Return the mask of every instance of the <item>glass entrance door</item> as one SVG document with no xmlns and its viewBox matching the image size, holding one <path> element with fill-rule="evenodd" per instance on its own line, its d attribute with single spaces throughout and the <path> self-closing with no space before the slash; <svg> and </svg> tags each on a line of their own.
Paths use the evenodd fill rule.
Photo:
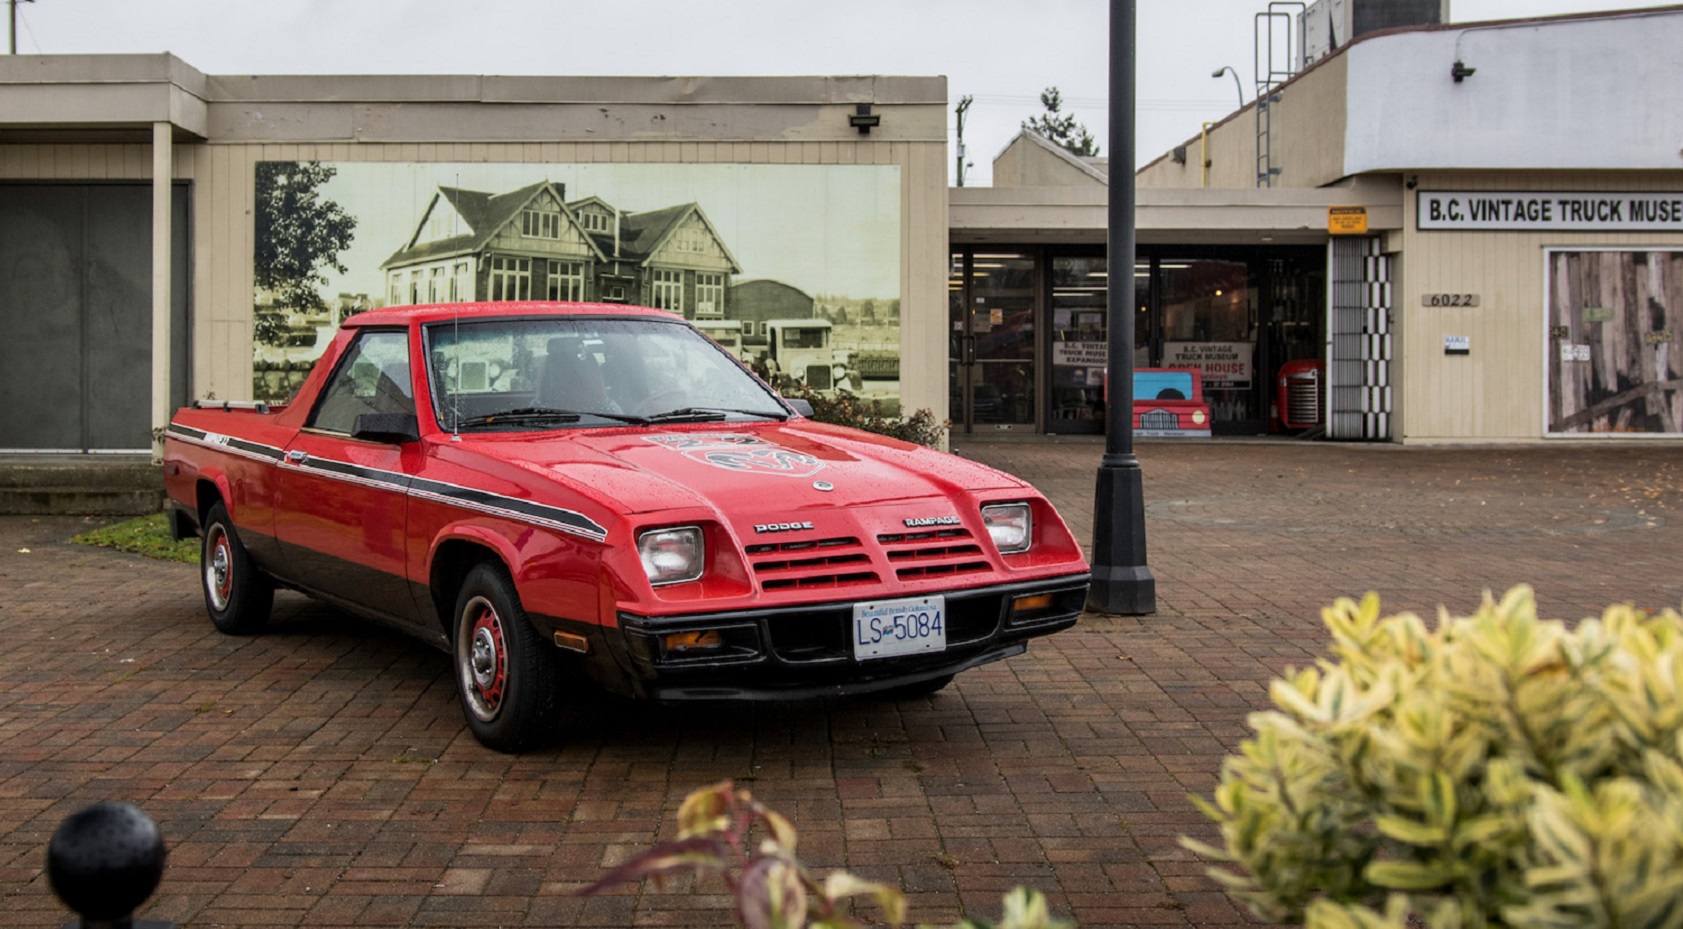
<svg viewBox="0 0 1683 929">
<path fill-rule="evenodd" d="M 1036 380 L 1038 287 L 1037 262 L 1033 254 L 1017 252 L 979 252 L 971 254 L 954 253 L 949 291 L 950 330 L 949 349 L 950 416 L 955 429 L 964 432 L 1034 432 L 1036 427 Z"/>
</svg>

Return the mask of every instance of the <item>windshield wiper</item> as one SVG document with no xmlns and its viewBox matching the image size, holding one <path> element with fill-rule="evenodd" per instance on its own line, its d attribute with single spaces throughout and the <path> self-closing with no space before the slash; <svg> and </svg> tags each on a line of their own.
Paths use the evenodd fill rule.
<svg viewBox="0 0 1683 929">
<path fill-rule="evenodd" d="M 654 423 L 723 421 L 730 413 L 784 421 L 788 418 L 785 414 L 754 410 L 708 407 L 687 407 L 649 416 L 646 421 Z"/>
<path fill-rule="evenodd" d="M 522 407 L 468 418 L 456 424 L 458 428 L 504 423 L 515 424 L 527 424 L 547 422 L 570 423 L 579 421 L 580 416 L 579 412 L 543 407 Z"/>
</svg>

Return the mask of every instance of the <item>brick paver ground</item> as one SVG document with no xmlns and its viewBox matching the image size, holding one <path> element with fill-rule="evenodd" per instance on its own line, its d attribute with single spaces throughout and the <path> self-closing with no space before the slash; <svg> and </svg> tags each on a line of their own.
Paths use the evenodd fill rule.
<svg viewBox="0 0 1683 929">
<path fill-rule="evenodd" d="M 1222 441 L 1140 445 L 1158 613 L 1145 617 L 1085 616 L 1076 629 L 1034 644 L 1027 655 L 967 673 L 941 694 L 921 700 L 677 710 L 611 703 L 593 708 L 561 746 L 517 758 L 487 752 L 464 731 L 444 655 L 288 594 L 279 600 L 273 631 L 251 639 L 219 636 L 204 617 L 194 569 L 65 544 L 80 519 L 0 519 L 0 924 L 57 927 L 67 919 L 42 873 L 47 838 L 65 815 L 102 798 L 135 802 L 159 822 L 172 848 L 164 885 L 140 915 L 195 926 L 715 926 L 729 923 L 718 884 L 677 882 L 583 901 L 568 892 L 671 831 L 676 806 L 690 789 L 731 777 L 795 819 L 807 862 L 897 883 L 910 894 L 913 921 L 950 922 L 964 910 L 996 916 L 1001 892 L 1022 883 L 1047 891 L 1057 913 L 1087 926 L 1209 926 L 1248 922 L 1176 843 L 1178 834 L 1213 835 L 1185 798 L 1207 790 L 1282 667 L 1307 663 L 1323 648 L 1317 610 L 1336 596 L 1378 590 L 1390 610 L 1473 609 L 1483 590 L 1531 582 L 1547 615 L 1576 619 L 1618 599 L 1656 608 L 1683 603 L 1683 447 L 1656 444 L 1438 449 Z M 1048 440 L 957 444 L 961 452 L 1022 475 L 1050 494 L 1085 542 L 1100 443 Z"/>
</svg>

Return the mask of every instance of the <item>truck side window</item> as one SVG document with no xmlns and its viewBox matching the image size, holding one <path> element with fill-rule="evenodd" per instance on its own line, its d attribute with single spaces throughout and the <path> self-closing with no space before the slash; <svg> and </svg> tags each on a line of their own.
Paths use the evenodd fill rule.
<svg viewBox="0 0 1683 929">
<path fill-rule="evenodd" d="M 414 405 L 408 359 L 408 336 L 406 332 L 372 330 L 361 333 L 342 358 L 323 390 L 321 398 L 305 427 L 332 432 L 350 434 L 357 416 L 363 413 L 414 413 Z"/>
</svg>

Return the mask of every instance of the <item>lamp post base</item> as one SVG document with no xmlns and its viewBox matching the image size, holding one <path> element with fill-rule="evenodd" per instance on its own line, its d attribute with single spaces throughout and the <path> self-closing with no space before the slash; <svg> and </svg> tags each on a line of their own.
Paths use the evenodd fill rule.
<svg viewBox="0 0 1683 929">
<path fill-rule="evenodd" d="M 1155 613 L 1155 580 L 1147 564 L 1144 523 L 1143 476 L 1136 458 L 1130 454 L 1106 455 L 1097 473 L 1092 570 L 1092 581 L 1087 600 L 1088 610 L 1119 615 L 1142 615 Z"/>
</svg>

